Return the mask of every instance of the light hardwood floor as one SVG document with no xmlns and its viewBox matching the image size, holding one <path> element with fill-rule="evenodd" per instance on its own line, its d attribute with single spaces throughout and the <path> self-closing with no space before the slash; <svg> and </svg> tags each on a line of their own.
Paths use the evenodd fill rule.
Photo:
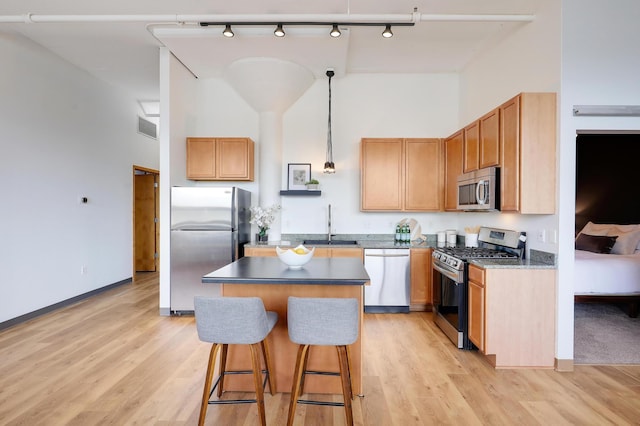
<svg viewBox="0 0 640 426">
<path fill-rule="evenodd" d="M 210 345 L 198 341 L 193 317 L 162 317 L 158 315 L 158 278 L 156 274 L 142 274 L 137 281 L 0 332 L 0 425 L 95 425 L 99 424 L 196 425 L 205 370 Z M 493 370 L 476 351 L 458 351 L 431 322 L 430 313 L 364 315 L 364 397 L 354 400 L 354 417 L 357 425 L 429 425 L 434 424 L 485 425 L 606 425 L 640 424 L 640 366 L 576 366 L 573 373 L 560 373 L 550 370 Z M 206 423 L 212 425 L 255 425 L 257 418 L 256 404 L 228 406 L 209 406 Z M 342 408 L 298 405 L 296 425 L 341 425 L 345 423 Z M 267 422 L 271 425 L 285 425 L 289 393 L 272 395 L 266 393 Z"/>
</svg>

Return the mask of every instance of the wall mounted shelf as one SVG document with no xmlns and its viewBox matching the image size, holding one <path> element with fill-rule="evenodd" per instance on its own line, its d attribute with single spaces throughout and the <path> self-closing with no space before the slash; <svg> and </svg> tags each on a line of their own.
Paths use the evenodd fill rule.
<svg viewBox="0 0 640 426">
<path fill-rule="evenodd" d="M 319 196 L 321 195 L 321 191 L 319 190 L 281 190 L 280 193 L 281 196 Z"/>
</svg>

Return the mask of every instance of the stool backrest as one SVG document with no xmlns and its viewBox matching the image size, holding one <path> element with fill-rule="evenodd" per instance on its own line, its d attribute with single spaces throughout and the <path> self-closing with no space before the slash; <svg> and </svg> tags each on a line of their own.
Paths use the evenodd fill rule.
<svg viewBox="0 0 640 426">
<path fill-rule="evenodd" d="M 288 298 L 288 308 L 287 312 L 288 330 L 290 340 L 299 344 L 324 345 L 348 345 L 353 343 L 357 340 L 359 331 L 359 305 L 357 299 L 351 298 L 301 298 L 292 296 Z"/>
<path fill-rule="evenodd" d="M 225 344 L 253 344 L 261 341 L 269 334 L 270 329 L 263 301 L 257 297 L 219 297 L 215 298 L 196 296 L 194 301 L 196 325 L 199 339 L 206 342 Z"/>
</svg>

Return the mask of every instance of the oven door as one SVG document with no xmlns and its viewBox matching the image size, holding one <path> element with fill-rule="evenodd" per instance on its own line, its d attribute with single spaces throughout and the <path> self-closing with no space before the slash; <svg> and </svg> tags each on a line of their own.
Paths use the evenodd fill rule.
<svg viewBox="0 0 640 426">
<path fill-rule="evenodd" d="M 455 275 L 459 272 L 453 272 L 442 266 L 438 265 L 438 262 L 433 262 L 432 272 L 433 294 L 433 319 L 436 324 L 459 349 L 467 349 L 471 346 L 468 344 L 467 331 L 466 285 L 465 280 Z"/>
</svg>

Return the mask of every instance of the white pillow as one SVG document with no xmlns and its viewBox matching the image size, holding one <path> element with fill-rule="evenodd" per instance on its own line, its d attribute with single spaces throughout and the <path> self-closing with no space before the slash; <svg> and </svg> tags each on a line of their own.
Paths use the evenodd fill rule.
<svg viewBox="0 0 640 426">
<path fill-rule="evenodd" d="M 584 234 L 604 236 L 617 236 L 616 242 L 611 250 L 611 254 L 633 254 L 636 249 L 640 249 L 640 225 L 596 224 L 590 221 L 589 221 L 581 231 L 579 234 L 585 233 Z"/>
</svg>

